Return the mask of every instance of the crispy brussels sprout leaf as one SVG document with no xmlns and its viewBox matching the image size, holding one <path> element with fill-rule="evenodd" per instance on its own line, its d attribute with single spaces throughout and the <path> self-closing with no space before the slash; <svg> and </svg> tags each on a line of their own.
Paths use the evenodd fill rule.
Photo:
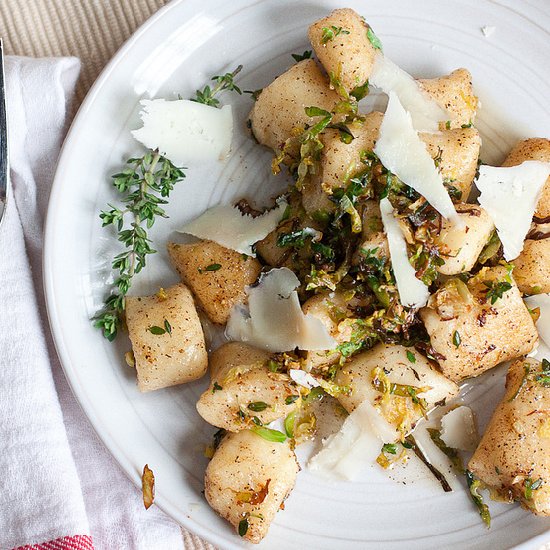
<svg viewBox="0 0 550 550">
<path fill-rule="evenodd" d="M 142 486 L 143 502 L 146 509 L 147 509 L 153 504 L 154 500 L 155 484 L 155 480 L 153 471 L 146 464 L 144 467 L 142 477 Z"/>
</svg>

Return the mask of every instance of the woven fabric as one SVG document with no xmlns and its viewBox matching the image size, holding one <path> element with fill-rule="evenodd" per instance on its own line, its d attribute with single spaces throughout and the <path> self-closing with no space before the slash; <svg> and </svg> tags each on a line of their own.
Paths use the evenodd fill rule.
<svg viewBox="0 0 550 550">
<path fill-rule="evenodd" d="M 119 48 L 145 20 L 169 0 L 0 0 L 0 35 L 4 42 L 5 53 L 35 57 L 76 56 L 82 60 L 82 71 L 76 90 L 76 101 L 80 103 L 104 66 Z"/>
<path fill-rule="evenodd" d="M 69 536 L 38 544 L 21 546 L 13 550 L 94 550 L 94 548 L 91 537 L 86 535 L 78 535 L 74 536 Z"/>
</svg>

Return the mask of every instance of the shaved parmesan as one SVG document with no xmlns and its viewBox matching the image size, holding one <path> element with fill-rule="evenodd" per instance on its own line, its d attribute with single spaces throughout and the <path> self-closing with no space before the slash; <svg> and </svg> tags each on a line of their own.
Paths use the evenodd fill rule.
<svg viewBox="0 0 550 550">
<path fill-rule="evenodd" d="M 177 166 L 187 166 L 192 164 L 225 159 L 230 151 L 233 127 L 232 108 L 228 105 L 220 109 L 188 100 L 167 101 L 162 99 L 140 101 L 143 108 L 140 114 L 143 124 L 141 128 L 132 132 L 134 138 L 150 149 L 157 149 Z"/>
<path fill-rule="evenodd" d="M 394 92 L 406 110 L 410 112 L 412 119 L 412 123 L 416 131 L 427 132 L 437 132 L 439 128 L 439 122 L 449 120 L 449 114 L 432 99 L 418 84 L 414 78 L 390 60 L 379 51 L 376 57 L 374 66 L 368 82 L 388 94 Z"/>
<path fill-rule="evenodd" d="M 403 182 L 417 191 L 444 217 L 450 220 L 458 226 L 462 226 L 463 222 L 459 217 L 444 185 L 442 176 L 424 144 L 413 127 L 410 114 L 403 107 L 398 97 L 394 92 L 390 92 L 388 106 L 380 128 L 379 137 L 374 148 L 374 153 L 378 156 L 385 167 L 400 178 Z"/>
<path fill-rule="evenodd" d="M 483 207 L 492 218 L 503 246 L 505 259 L 510 261 L 516 258 L 522 251 L 525 238 L 529 230 L 534 213 L 544 185 L 550 173 L 550 163 L 535 161 L 526 161 L 517 166 L 507 167 L 501 167 L 479 166 L 479 176 L 474 182 L 481 193 L 478 199 L 479 204 Z"/>
<path fill-rule="evenodd" d="M 408 258 L 406 242 L 398 222 L 393 215 L 393 207 L 388 199 L 384 198 L 380 202 L 381 217 L 387 237 L 391 261 L 401 304 L 404 306 L 418 308 L 425 305 L 429 297 L 429 291 L 427 286 L 417 278 L 414 268 L 410 263 Z"/>
<path fill-rule="evenodd" d="M 441 439 L 450 448 L 468 451 L 474 451 L 478 443 L 478 435 L 472 410 L 466 406 L 459 406 L 445 414 L 441 420 Z"/>
<path fill-rule="evenodd" d="M 366 400 L 346 418 L 341 430 L 326 439 L 320 452 L 311 458 L 308 464 L 308 468 L 322 477 L 333 479 L 345 479 L 350 480 L 356 477 L 365 465 L 374 463 L 380 452 L 383 444 L 396 441 L 400 435 L 382 416 L 369 400 Z"/>
<path fill-rule="evenodd" d="M 550 294 L 540 294 L 538 295 L 530 296 L 524 300 L 526 304 L 530 309 L 539 308 L 540 312 L 540 316 L 536 323 L 536 327 L 539 335 L 547 347 L 550 347 Z"/>
<path fill-rule="evenodd" d="M 196 219 L 186 224 L 180 231 L 202 239 L 212 240 L 225 247 L 255 257 L 256 255 L 251 246 L 266 237 L 269 233 L 275 229 L 283 216 L 287 206 L 286 200 L 279 200 L 277 207 L 257 217 L 242 214 L 238 208 L 228 205 L 219 205 L 209 209 Z"/>
<path fill-rule="evenodd" d="M 287 268 L 278 268 L 262 274 L 257 285 L 253 287 L 247 287 L 248 306 L 238 305 L 232 310 L 225 332 L 230 339 L 246 342 L 254 346 L 273 352 L 291 351 L 297 348 L 304 350 L 329 350 L 335 348 L 337 343 L 328 333 L 322 322 L 312 315 L 303 315 L 296 290 L 300 283 L 295 274 Z"/>
</svg>

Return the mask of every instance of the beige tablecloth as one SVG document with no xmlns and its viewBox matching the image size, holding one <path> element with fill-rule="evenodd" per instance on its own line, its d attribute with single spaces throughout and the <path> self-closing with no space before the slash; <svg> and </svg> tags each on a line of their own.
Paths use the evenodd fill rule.
<svg viewBox="0 0 550 550">
<path fill-rule="evenodd" d="M 82 60 L 82 73 L 77 85 L 76 98 L 79 103 L 83 100 L 88 90 L 104 66 L 119 48 L 144 21 L 169 0 L 0 0 L 0 36 L 4 39 L 5 53 L 35 57 L 64 56 L 76 56 Z"/>
</svg>

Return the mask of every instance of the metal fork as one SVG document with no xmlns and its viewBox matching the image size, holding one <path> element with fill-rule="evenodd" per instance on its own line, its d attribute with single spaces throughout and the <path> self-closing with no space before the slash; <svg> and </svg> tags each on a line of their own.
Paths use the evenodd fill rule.
<svg viewBox="0 0 550 550">
<path fill-rule="evenodd" d="M 7 119 L 5 95 L 4 66 L 3 44 L 0 38 L 0 224 L 4 215 L 6 207 L 8 189 L 9 173 Z"/>
</svg>

